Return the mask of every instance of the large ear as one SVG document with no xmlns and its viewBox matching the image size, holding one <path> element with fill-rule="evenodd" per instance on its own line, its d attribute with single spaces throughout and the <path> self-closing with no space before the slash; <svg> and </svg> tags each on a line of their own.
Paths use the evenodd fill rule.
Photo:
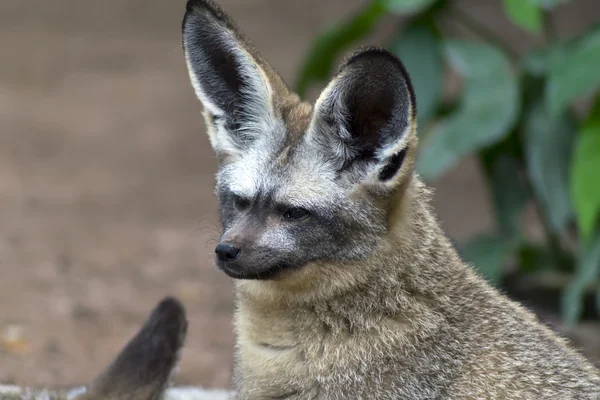
<svg viewBox="0 0 600 400">
<path fill-rule="evenodd" d="M 197 96 L 204 105 L 206 122 L 211 143 L 216 152 L 233 155 L 247 148 L 259 135 L 274 131 L 275 119 L 273 103 L 274 92 L 285 87 L 284 83 L 271 67 L 263 60 L 250 43 L 220 7 L 210 0 L 189 0 L 182 25 L 183 45 L 190 77 Z"/>
<path fill-rule="evenodd" d="M 351 55 L 342 65 L 335 76 L 317 100 L 308 136 L 323 148 L 323 154 L 330 159 L 339 174 L 346 174 L 354 182 L 369 179 L 379 182 L 391 183 L 402 167 L 407 154 L 416 144 L 416 102 L 413 89 L 406 69 L 398 58 L 386 50 L 378 48 L 370 48 Z"/>
<path fill-rule="evenodd" d="M 75 398 L 79 400 L 155 400 L 161 399 L 168 385 L 179 358 L 179 353 L 184 343 L 187 330 L 187 323 L 184 307 L 174 298 L 165 298 L 157 305 L 144 325 L 109 366 L 87 387 L 85 393 Z"/>
</svg>

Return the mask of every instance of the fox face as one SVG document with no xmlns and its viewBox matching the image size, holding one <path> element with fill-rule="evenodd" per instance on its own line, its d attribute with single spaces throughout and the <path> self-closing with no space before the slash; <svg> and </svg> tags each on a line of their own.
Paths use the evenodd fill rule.
<svg viewBox="0 0 600 400">
<path fill-rule="evenodd" d="M 226 14 L 210 0 L 189 0 L 183 23 L 183 47 L 192 84 L 202 104 L 210 142 L 219 160 L 216 187 L 223 231 L 220 242 L 215 249 L 218 267 L 231 277 L 241 279 L 281 279 L 302 270 L 306 266 L 359 260 L 373 254 L 388 231 L 392 212 L 412 178 L 416 146 L 416 103 L 409 77 L 401 61 L 384 49 L 370 48 L 356 52 L 347 58 L 313 105 L 302 101 L 288 87 L 274 69 L 259 54 Z"/>
</svg>

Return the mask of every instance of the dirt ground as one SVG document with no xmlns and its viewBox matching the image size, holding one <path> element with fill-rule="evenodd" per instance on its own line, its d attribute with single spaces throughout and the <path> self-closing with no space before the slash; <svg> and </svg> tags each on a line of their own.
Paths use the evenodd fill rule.
<svg viewBox="0 0 600 400">
<path fill-rule="evenodd" d="M 56 386 L 84 383 L 102 368 L 137 329 L 153 306 L 165 295 L 177 295 L 189 309 L 190 333 L 177 381 L 211 387 L 226 386 L 230 377 L 233 336 L 231 331 L 232 287 L 230 280 L 212 268 L 212 254 L 217 234 L 213 188 L 215 161 L 204 132 L 199 107 L 189 84 L 180 45 L 179 29 L 185 0 L 84 0 L 3 0 L 0 4 L 0 226 L 0 337 L 18 339 L 0 347 L 0 382 Z M 361 0 L 252 0 L 222 0 L 224 6 L 289 82 L 292 78 L 314 32 L 351 11 Z M 469 159 L 438 182 L 436 204 L 447 231 L 458 241 L 491 226 L 491 220 L 479 174 Z M 564 10 L 559 29 L 572 30 L 600 15 L 592 0 Z M 600 361 L 600 329 L 586 325 L 570 335 L 595 361 Z M 465 2 L 476 15 L 498 15 L 487 2 Z M 528 45 L 519 32 L 509 31 L 505 38 L 522 46 Z M 490 19 L 490 25 L 505 26 L 507 21 Z"/>
</svg>

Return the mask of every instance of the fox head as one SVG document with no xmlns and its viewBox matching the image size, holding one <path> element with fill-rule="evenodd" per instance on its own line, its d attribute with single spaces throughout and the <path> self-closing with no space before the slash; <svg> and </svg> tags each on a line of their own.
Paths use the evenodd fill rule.
<svg viewBox="0 0 600 400">
<path fill-rule="evenodd" d="M 354 53 L 347 58 L 313 105 L 304 102 L 289 89 L 273 67 L 265 61 L 222 9 L 210 0 L 189 0 L 182 27 L 184 52 L 192 84 L 202 104 L 210 142 L 218 158 L 219 165 L 216 182 L 223 232 L 216 250 L 217 266 L 232 278 L 280 281 L 299 273 L 309 265 L 342 263 L 371 256 L 389 230 L 390 218 L 413 176 L 416 147 L 416 103 L 413 89 L 404 66 L 398 58 L 382 48 L 368 48 Z"/>
</svg>

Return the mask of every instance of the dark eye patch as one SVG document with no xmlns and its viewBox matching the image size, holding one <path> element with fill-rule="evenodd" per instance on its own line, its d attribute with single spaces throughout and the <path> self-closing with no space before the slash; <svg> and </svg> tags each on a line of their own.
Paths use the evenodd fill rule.
<svg viewBox="0 0 600 400">
<path fill-rule="evenodd" d="M 251 203 L 249 199 L 235 195 L 233 195 L 233 200 L 234 208 L 241 211 L 248 209 Z"/>
<path fill-rule="evenodd" d="M 283 214 L 282 213 L 282 217 L 284 220 L 295 221 L 299 221 L 307 219 L 311 215 L 309 211 L 303 208 L 297 207 L 293 207 L 285 210 Z"/>
</svg>

